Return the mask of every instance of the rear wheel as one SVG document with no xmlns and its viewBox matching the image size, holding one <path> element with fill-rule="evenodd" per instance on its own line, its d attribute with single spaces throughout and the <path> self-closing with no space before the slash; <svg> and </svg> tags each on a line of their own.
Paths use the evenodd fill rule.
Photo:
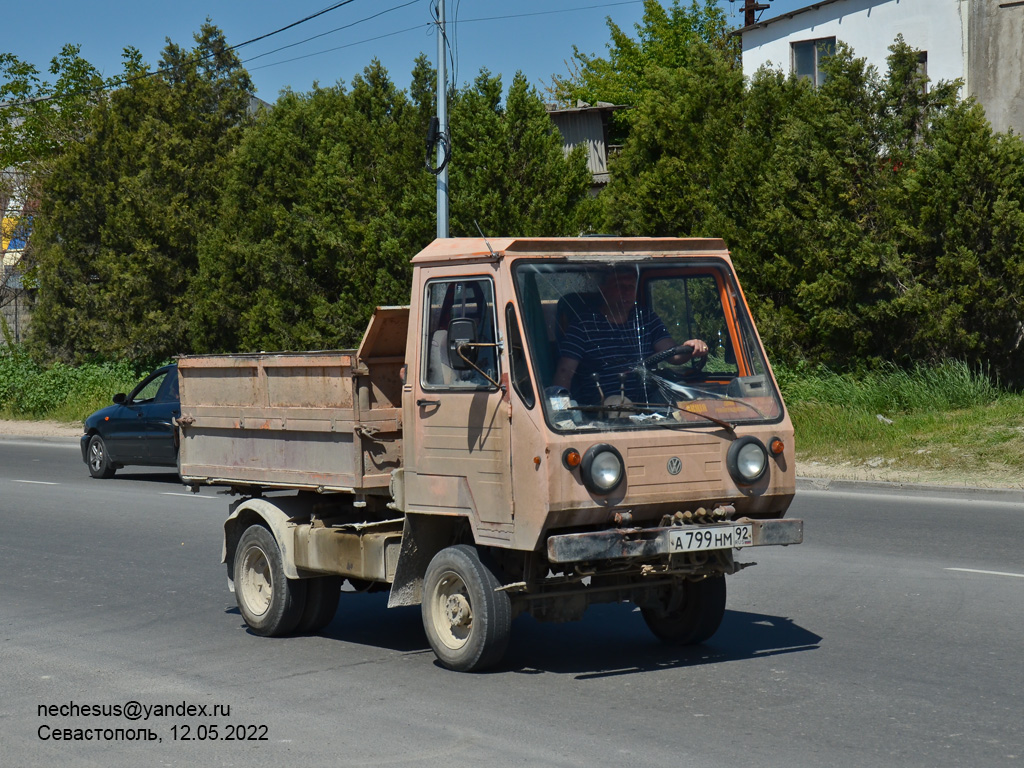
<svg viewBox="0 0 1024 768">
<path fill-rule="evenodd" d="M 296 627 L 296 633 L 315 633 L 327 626 L 333 619 L 336 613 L 343 579 L 337 576 L 327 576 L 306 579 L 306 600 L 305 607 Z"/>
<path fill-rule="evenodd" d="M 306 584 L 304 580 L 288 579 L 285 575 L 281 553 L 276 541 L 270 531 L 260 525 L 252 525 L 240 537 L 234 560 L 234 579 L 236 599 L 241 613 L 246 623 L 255 634 L 263 636 L 280 636 L 288 634 L 294 630 L 303 614 L 306 603 Z"/>
<path fill-rule="evenodd" d="M 116 468 L 110 458 L 103 440 L 97 433 L 90 440 L 87 449 L 87 461 L 90 473 L 92 477 L 102 479 L 108 479 L 114 476 Z"/>
<path fill-rule="evenodd" d="M 457 671 L 477 671 L 497 663 L 504 655 L 510 635 L 511 603 L 507 593 L 497 591 L 501 585 L 493 572 L 482 563 L 476 549 L 466 544 L 442 549 L 431 561 L 425 574 L 422 619 L 429 642 L 437 657 L 444 666 Z"/>
<path fill-rule="evenodd" d="M 684 581 L 675 588 L 680 591 L 671 595 L 668 607 L 645 606 L 641 608 L 643 618 L 652 632 L 662 641 L 677 645 L 694 645 L 708 640 L 718 629 L 724 616 L 726 601 L 726 585 L 724 576 L 718 575 L 696 582 Z"/>
</svg>

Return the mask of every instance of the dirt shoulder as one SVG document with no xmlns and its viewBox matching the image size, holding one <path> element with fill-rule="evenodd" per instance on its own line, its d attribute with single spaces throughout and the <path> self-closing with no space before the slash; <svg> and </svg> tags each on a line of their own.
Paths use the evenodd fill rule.
<svg viewBox="0 0 1024 768">
<path fill-rule="evenodd" d="M 867 482 L 877 482 L 962 488 L 1024 489 L 1024 476 L 1017 469 L 1010 467 L 994 467 L 969 472 L 914 470 L 901 469 L 887 466 L 875 467 L 856 465 L 851 462 L 835 465 L 826 464 L 815 461 L 796 461 L 797 476 L 802 478 Z"/>
<path fill-rule="evenodd" d="M 29 437 L 77 437 L 83 435 L 83 429 L 81 423 L 71 423 L 52 421 L 0 420 L 0 437 L 8 436 Z"/>
</svg>

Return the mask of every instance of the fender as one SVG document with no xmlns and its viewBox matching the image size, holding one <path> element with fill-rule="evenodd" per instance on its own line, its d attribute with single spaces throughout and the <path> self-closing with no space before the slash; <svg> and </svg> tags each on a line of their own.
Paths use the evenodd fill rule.
<svg viewBox="0 0 1024 768">
<path fill-rule="evenodd" d="M 290 579 L 301 578 L 292 555 L 294 531 L 298 525 L 308 521 L 312 505 L 308 500 L 292 497 L 272 500 L 261 498 L 251 498 L 236 502 L 231 509 L 231 513 L 224 524 L 224 537 L 222 547 L 222 563 L 227 564 L 229 587 L 233 593 L 233 569 L 235 552 L 239 539 L 247 528 L 254 524 L 263 525 L 271 532 L 281 550 L 285 574 Z"/>
</svg>

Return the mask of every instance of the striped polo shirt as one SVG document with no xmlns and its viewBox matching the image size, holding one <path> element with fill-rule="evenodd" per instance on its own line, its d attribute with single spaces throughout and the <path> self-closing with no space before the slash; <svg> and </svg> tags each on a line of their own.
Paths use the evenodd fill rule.
<svg viewBox="0 0 1024 768">
<path fill-rule="evenodd" d="M 630 371 L 641 365 L 642 360 L 653 354 L 656 343 L 671 336 L 660 318 L 650 309 L 637 307 L 624 325 L 613 324 L 600 310 L 591 310 L 574 319 L 569 325 L 559 348 L 560 356 L 579 361 L 571 389 L 572 397 L 581 404 L 597 404 L 600 399 L 592 374 L 598 373 L 604 396 L 619 394 L 621 390 L 620 373 Z M 625 387 L 626 396 L 633 402 L 660 402 L 656 387 L 645 383 L 639 375 L 631 372 L 626 378 Z"/>
</svg>

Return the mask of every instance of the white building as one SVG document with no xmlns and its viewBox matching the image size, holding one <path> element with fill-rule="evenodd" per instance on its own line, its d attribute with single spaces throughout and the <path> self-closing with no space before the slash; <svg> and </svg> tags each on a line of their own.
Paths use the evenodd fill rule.
<svg viewBox="0 0 1024 768">
<path fill-rule="evenodd" d="M 965 95 L 979 100 L 995 130 L 1024 133 L 1024 0 L 819 0 L 804 7 L 770 18 L 764 18 L 738 31 L 742 40 L 744 74 L 750 77 L 764 64 L 820 82 L 822 75 L 818 67 L 819 59 L 841 40 L 882 73 L 886 72 L 888 48 L 900 33 L 910 46 L 920 51 L 921 64 L 931 81 L 962 79 Z"/>
</svg>

